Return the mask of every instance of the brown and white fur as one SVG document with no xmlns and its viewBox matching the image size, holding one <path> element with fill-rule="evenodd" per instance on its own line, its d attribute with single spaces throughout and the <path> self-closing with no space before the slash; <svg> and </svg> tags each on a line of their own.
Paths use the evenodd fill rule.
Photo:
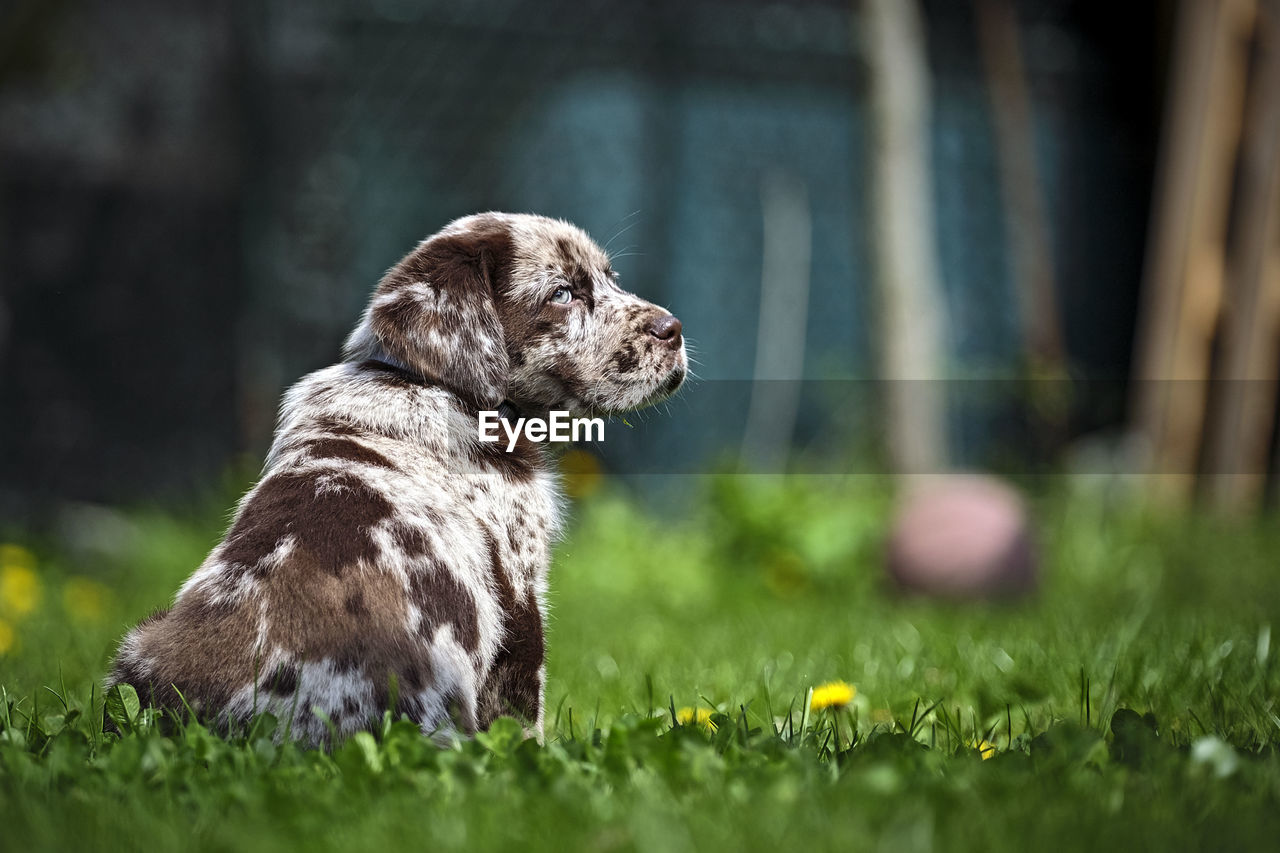
<svg viewBox="0 0 1280 853">
<path fill-rule="evenodd" d="M 123 639 L 107 684 L 130 683 L 145 701 L 183 713 L 184 701 L 202 718 L 226 728 L 266 711 L 288 722 L 293 736 L 312 743 L 329 742 L 328 719 L 340 736 L 367 728 L 388 708 L 415 721 L 425 733 L 484 729 L 498 715 L 514 714 L 540 735 L 544 709 L 544 632 L 549 554 L 561 526 L 561 499 L 548 449 L 522 438 L 516 447 L 478 441 L 477 416 L 482 409 L 544 418 L 550 409 L 593 415 L 625 412 L 663 399 L 680 385 L 688 369 L 680 323 L 665 310 L 618 288 L 605 252 L 569 223 L 536 216 L 490 213 L 461 218 L 422 243 L 384 276 L 346 346 L 344 362 L 308 375 L 287 392 L 261 480 L 241 501 L 227 535 L 179 591 L 172 607 L 143 621 Z"/>
</svg>

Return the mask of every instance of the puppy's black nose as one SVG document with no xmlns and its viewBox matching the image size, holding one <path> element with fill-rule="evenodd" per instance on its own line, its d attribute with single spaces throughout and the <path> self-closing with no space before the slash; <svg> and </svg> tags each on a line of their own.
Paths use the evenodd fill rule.
<svg viewBox="0 0 1280 853">
<path fill-rule="evenodd" d="M 651 321 L 648 327 L 649 332 L 659 340 L 668 341 L 677 341 L 682 333 L 682 322 L 673 315 L 668 314 L 657 318 Z"/>
</svg>

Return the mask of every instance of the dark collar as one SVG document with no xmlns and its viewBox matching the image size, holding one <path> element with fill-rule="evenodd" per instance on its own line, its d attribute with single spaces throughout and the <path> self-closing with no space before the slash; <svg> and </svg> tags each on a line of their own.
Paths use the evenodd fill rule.
<svg viewBox="0 0 1280 853">
<path fill-rule="evenodd" d="M 369 357 L 360 362 L 359 366 L 395 374 L 400 377 L 419 385 L 429 384 L 423 377 L 389 356 Z"/>
<path fill-rule="evenodd" d="M 437 385 L 441 384 L 428 379 L 415 372 L 388 355 L 382 355 L 378 357 L 371 357 L 364 360 L 362 366 L 394 373 L 419 385 Z M 521 411 L 512 401 L 504 399 L 497 408 L 497 412 L 502 420 L 516 422 L 524 416 Z"/>
</svg>

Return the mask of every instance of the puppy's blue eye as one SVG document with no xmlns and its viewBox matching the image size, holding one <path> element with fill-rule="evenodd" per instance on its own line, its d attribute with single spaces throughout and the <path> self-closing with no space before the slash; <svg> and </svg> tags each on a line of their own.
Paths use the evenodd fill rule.
<svg viewBox="0 0 1280 853">
<path fill-rule="evenodd" d="M 572 291 L 566 287 L 560 287 L 555 290 L 548 301 L 557 304 L 567 304 L 571 302 L 573 298 Z"/>
</svg>

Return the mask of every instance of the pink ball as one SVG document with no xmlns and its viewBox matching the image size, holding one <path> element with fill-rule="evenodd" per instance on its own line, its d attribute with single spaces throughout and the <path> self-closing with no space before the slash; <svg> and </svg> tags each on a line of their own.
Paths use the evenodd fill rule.
<svg viewBox="0 0 1280 853">
<path fill-rule="evenodd" d="M 1013 488 L 991 477 L 976 475 L 944 475 L 916 484 L 908 492 L 897 511 L 887 543 L 887 571 L 902 589 L 943 597 L 962 598 L 1012 597 L 1033 591 L 1037 578 L 1036 548 L 1025 503 Z"/>
</svg>

